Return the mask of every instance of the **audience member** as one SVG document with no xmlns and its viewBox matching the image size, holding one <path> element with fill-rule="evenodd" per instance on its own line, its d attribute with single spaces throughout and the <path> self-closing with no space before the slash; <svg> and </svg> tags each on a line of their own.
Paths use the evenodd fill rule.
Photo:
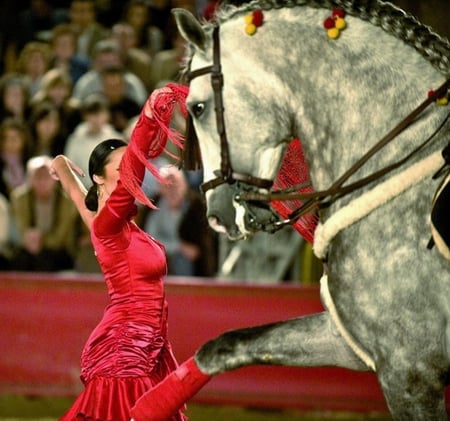
<svg viewBox="0 0 450 421">
<path fill-rule="evenodd" d="M 151 27 L 155 27 L 159 29 L 164 36 L 162 45 L 160 50 L 165 50 L 173 48 L 173 36 L 174 22 L 172 16 L 171 11 L 173 7 L 173 0 L 148 0 L 149 20 L 149 24 Z"/>
<path fill-rule="evenodd" d="M 151 210 L 142 216 L 143 220 L 142 225 L 145 231 L 152 234 L 155 238 L 164 244 L 168 263 L 168 274 L 179 276 L 213 276 L 217 268 L 216 256 L 217 252 L 215 235 L 209 227 L 207 222 L 205 205 L 203 199 L 199 193 L 190 189 L 184 173 L 174 165 L 161 167 L 160 172 L 164 182 L 159 183 L 159 195 L 154 199 L 155 205 L 159 208 L 158 212 L 152 212 Z"/>
<path fill-rule="evenodd" d="M 109 28 L 120 20 L 123 12 L 123 0 L 95 0 L 95 5 L 96 17 L 96 21 L 106 28 Z"/>
<path fill-rule="evenodd" d="M 59 111 L 61 123 L 61 132 L 65 137 L 72 132 L 80 121 L 79 101 L 72 97 L 72 82 L 70 77 L 64 69 L 54 68 L 46 72 L 42 79 L 40 88 L 31 101 L 31 106 L 34 107 L 40 103 L 45 102 L 51 102 Z"/>
<path fill-rule="evenodd" d="M 21 6 L 16 0 L 2 0 L 0 4 L 0 72 L 3 73 L 15 71 L 15 66 L 17 58 L 17 46 L 19 34 L 17 33 L 18 21 L 18 16 Z"/>
<path fill-rule="evenodd" d="M 10 257 L 11 234 L 11 227 L 13 223 L 10 212 L 10 205 L 8 199 L 0 193 L 0 270 L 8 270 L 10 267 L 10 263 L 11 255 Z"/>
<path fill-rule="evenodd" d="M 28 118 L 30 109 L 29 104 L 29 91 L 28 84 L 24 76 L 17 73 L 5 73 L 0 79 L 0 124 L 5 118 L 12 117 L 20 121 L 24 121 Z"/>
<path fill-rule="evenodd" d="M 49 172 L 51 162 L 51 158 L 47 156 L 37 156 L 30 159 L 27 163 L 27 182 L 21 186 L 13 190 L 11 194 L 11 199 L 12 214 L 18 228 L 20 237 L 20 245 L 11 259 L 11 269 L 27 271 L 56 271 L 69 269 L 73 267 L 72 255 L 73 251 L 73 227 L 78 214 L 71 200 L 64 194 L 59 185 L 51 176 Z"/>
<path fill-rule="evenodd" d="M 107 29 L 97 22 L 96 17 L 95 0 L 71 0 L 69 8 L 69 17 L 70 23 L 73 27 L 78 35 L 77 40 L 77 54 L 81 59 L 91 61 L 93 56 L 94 48 L 98 41 L 107 37 L 108 33 Z"/>
<path fill-rule="evenodd" d="M 139 115 L 141 108 L 138 103 L 127 95 L 125 77 L 123 69 L 116 67 L 109 67 L 102 72 L 102 84 L 104 93 L 109 105 L 110 117 L 110 121 L 116 130 L 123 133 L 132 118 Z"/>
<path fill-rule="evenodd" d="M 13 118 L 6 118 L 0 125 L 0 193 L 9 199 L 11 191 L 25 182 L 26 178 L 25 173 L 25 166 L 27 161 L 31 156 L 31 143 L 29 130 L 26 124 Z"/>
<path fill-rule="evenodd" d="M 183 67 L 185 47 L 185 42 L 181 35 L 177 34 L 174 41 L 174 48 L 163 50 L 155 54 L 155 55 L 152 61 L 151 74 L 151 87 L 154 89 L 168 81 L 177 81 L 181 70 Z"/>
<path fill-rule="evenodd" d="M 73 88 L 73 97 L 80 101 L 92 93 L 103 93 L 101 82 L 101 73 L 106 67 L 115 66 L 123 67 L 121 52 L 117 42 L 111 39 L 103 40 L 96 44 L 93 59 L 92 68 L 80 78 Z M 144 103 L 147 97 L 147 91 L 143 82 L 133 73 L 126 71 L 125 76 L 127 90 L 127 94 L 140 105 Z"/>
<path fill-rule="evenodd" d="M 118 44 L 121 52 L 123 65 L 125 69 L 139 77 L 149 91 L 151 84 L 150 73 L 151 65 L 151 58 L 148 52 L 141 49 L 137 48 L 136 35 L 134 29 L 130 24 L 121 22 L 116 24 L 112 27 L 112 37 Z"/>
<path fill-rule="evenodd" d="M 70 24 L 62 23 L 53 28 L 51 38 L 52 56 L 51 63 L 51 67 L 66 71 L 69 75 L 73 84 L 84 74 L 89 70 L 90 65 L 90 61 L 77 55 L 77 35 L 74 29 Z"/>
<path fill-rule="evenodd" d="M 48 101 L 44 101 L 39 103 L 34 107 L 30 117 L 29 125 L 32 139 L 32 156 L 47 155 L 53 157 L 64 152 L 66 138 L 64 135 L 62 130 L 61 119 L 58 108 L 52 103 Z"/>
<path fill-rule="evenodd" d="M 23 49 L 20 52 L 17 63 L 17 71 L 24 76 L 28 84 L 31 99 L 38 90 L 40 86 L 41 80 L 46 71 L 50 68 L 51 50 L 48 44 L 37 41 L 31 41 L 25 45 Z"/>
<path fill-rule="evenodd" d="M 161 29 L 154 25 L 150 25 L 150 13 L 147 0 L 131 0 L 125 5 L 123 17 L 123 21 L 133 27 L 136 35 L 136 46 L 141 49 L 149 53 L 152 58 L 155 53 L 163 49 L 165 44 L 165 35 Z"/>
<path fill-rule="evenodd" d="M 18 15 L 18 25 L 16 29 L 17 30 L 18 42 L 17 47 L 18 51 L 22 50 L 26 44 L 32 41 L 37 41 L 48 42 L 50 38 L 51 30 L 58 24 L 67 20 L 67 11 L 63 9 L 54 8 L 49 0 L 30 0 L 28 3 L 28 7 L 22 10 Z"/>
<path fill-rule="evenodd" d="M 110 123 L 110 115 L 107 101 L 103 96 L 96 94 L 92 94 L 83 101 L 80 108 L 82 120 L 77 126 L 72 134 L 68 137 L 64 153 L 70 160 L 80 167 L 85 175 L 89 174 L 88 167 L 89 157 L 93 149 L 102 141 L 109 138 L 114 138 L 123 139 L 122 133 L 116 131 Z M 88 176 L 80 179 L 87 189 L 90 187 L 91 183 Z"/>
</svg>

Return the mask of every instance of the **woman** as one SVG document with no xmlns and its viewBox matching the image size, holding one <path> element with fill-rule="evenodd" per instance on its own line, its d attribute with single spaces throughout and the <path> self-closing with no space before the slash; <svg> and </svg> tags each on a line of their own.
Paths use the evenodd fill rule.
<svg viewBox="0 0 450 421">
<path fill-rule="evenodd" d="M 157 171 L 148 164 L 148 159 L 154 158 L 163 152 L 168 133 L 173 142 L 177 140 L 168 129 L 173 108 L 178 101 L 185 114 L 185 100 L 188 88 L 175 85 L 170 85 L 154 92 L 144 106 L 128 146 L 122 140 L 110 139 L 99 144 L 92 152 L 89 164 L 89 174 L 93 184 L 87 193 L 75 173 L 81 174 L 80 169 L 63 155 L 57 156 L 52 162 L 51 172 L 74 202 L 82 218 L 91 231 L 91 239 L 111 297 L 111 302 L 106 309 L 102 319 L 89 338 L 82 354 L 81 363 L 82 367 L 81 376 L 86 388 L 61 420 L 104 420 L 125 421 L 130 419 L 130 410 L 139 396 L 159 382 L 177 367 L 167 336 L 167 304 L 164 296 L 163 277 L 166 272 L 166 260 L 163 246 L 139 228 L 132 220 L 136 213 L 135 198 L 148 206 L 153 207 L 140 188 L 146 166 L 156 175 Z M 178 411 L 170 420 L 187 420 L 182 412 Z"/>
<path fill-rule="evenodd" d="M 29 129 L 26 123 L 10 117 L 0 123 L 0 192 L 9 200 L 12 190 L 21 185 L 26 181 L 26 164 L 31 155 L 31 138 Z"/>
</svg>

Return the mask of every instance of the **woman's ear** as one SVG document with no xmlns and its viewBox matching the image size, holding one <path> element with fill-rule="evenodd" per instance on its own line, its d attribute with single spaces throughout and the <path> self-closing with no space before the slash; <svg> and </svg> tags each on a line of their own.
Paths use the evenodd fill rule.
<svg viewBox="0 0 450 421">
<path fill-rule="evenodd" d="M 104 184 L 104 178 L 95 174 L 93 176 L 93 181 L 97 184 L 99 185 Z"/>
</svg>

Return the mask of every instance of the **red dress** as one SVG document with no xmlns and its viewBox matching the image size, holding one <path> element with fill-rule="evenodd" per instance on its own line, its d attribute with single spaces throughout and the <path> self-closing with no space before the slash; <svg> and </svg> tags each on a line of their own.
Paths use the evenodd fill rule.
<svg viewBox="0 0 450 421">
<path fill-rule="evenodd" d="M 166 260 L 163 246 L 139 228 L 131 219 L 135 213 L 135 200 L 119 181 L 116 188 L 94 220 L 91 231 L 91 239 L 112 300 L 106 308 L 102 319 L 90 336 L 83 350 L 81 360 L 81 376 L 85 389 L 72 406 L 60 419 L 66 421 L 82 420 L 109 421 L 130 421 L 130 409 L 143 393 L 158 383 L 177 367 L 167 336 L 167 304 L 164 293 L 163 277 L 166 273 Z M 139 145 L 139 149 L 145 149 L 153 137 L 154 123 L 142 114 L 130 142 Z M 134 176 L 142 179 L 145 167 L 133 155 L 132 148 L 127 147 L 125 154 L 133 166 Z M 172 420 L 188 420 L 180 411 Z"/>
</svg>

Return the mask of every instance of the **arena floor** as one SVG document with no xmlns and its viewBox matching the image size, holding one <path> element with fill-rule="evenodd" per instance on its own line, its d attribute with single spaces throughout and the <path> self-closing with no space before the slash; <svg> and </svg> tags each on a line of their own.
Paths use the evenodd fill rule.
<svg viewBox="0 0 450 421">
<path fill-rule="evenodd" d="M 292 411 L 267 410 L 226 406 L 220 406 L 189 404 L 187 414 L 191 421 L 305 421 L 387 421 L 392 419 L 387 414 L 367 413 L 304 412 Z M 61 415 L 73 400 L 61 398 L 45 398 L 14 396 L 0 396 L 0 421 L 57 421 L 59 415 Z"/>
</svg>

